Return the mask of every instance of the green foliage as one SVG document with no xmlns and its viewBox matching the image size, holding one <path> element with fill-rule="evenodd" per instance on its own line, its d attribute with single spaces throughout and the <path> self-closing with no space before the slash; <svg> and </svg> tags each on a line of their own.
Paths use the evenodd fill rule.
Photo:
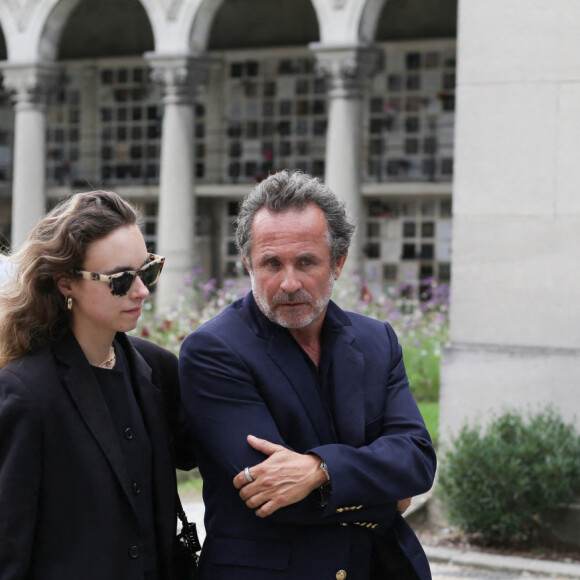
<svg viewBox="0 0 580 580">
<path fill-rule="evenodd" d="M 196 500 L 201 497 L 203 485 L 203 481 L 197 468 L 188 472 L 176 470 L 179 494 L 182 499 L 182 502 L 192 500 Z"/>
<path fill-rule="evenodd" d="M 580 490 L 580 438 L 572 425 L 566 424 L 552 408 L 533 414 L 529 412 L 526 417 L 516 412 L 507 412 L 492 422 L 484 433 L 480 427 L 471 428 L 465 425 L 453 442 L 453 449 L 445 453 L 439 469 L 438 489 L 450 513 L 451 520 L 469 534 L 477 534 L 483 542 L 507 544 L 524 541 L 531 545 L 541 541 L 549 529 L 546 517 L 557 505 L 570 503 Z"/>
<path fill-rule="evenodd" d="M 405 366 L 413 394 L 417 401 L 422 401 L 436 403 L 439 399 L 440 371 L 441 349 L 443 337 L 428 337 L 421 340 L 412 339 L 403 334 L 399 337 L 402 344 Z"/>
<path fill-rule="evenodd" d="M 437 445 L 439 433 L 439 403 L 427 401 L 428 402 L 420 402 L 417 404 L 422 415 L 434 445 Z"/>
<path fill-rule="evenodd" d="M 417 401 L 437 402 L 439 398 L 439 372 L 442 347 L 448 342 L 449 287 L 445 285 L 440 285 L 434 280 L 425 280 L 421 288 L 406 283 L 399 288 L 393 287 L 375 295 L 371 294 L 364 284 L 353 280 L 338 287 L 334 296 L 336 302 L 344 309 L 354 311 L 376 319 L 388 321 L 396 332 L 404 354 L 405 366 L 413 394 Z"/>
</svg>

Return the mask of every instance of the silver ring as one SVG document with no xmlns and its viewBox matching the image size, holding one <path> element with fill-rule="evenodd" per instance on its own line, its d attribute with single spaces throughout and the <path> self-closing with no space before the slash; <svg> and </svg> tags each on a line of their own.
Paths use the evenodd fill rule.
<svg viewBox="0 0 580 580">
<path fill-rule="evenodd" d="M 247 466 L 244 470 L 244 474 L 248 482 L 248 483 L 252 483 L 254 480 L 250 472 L 250 468 L 248 467 Z"/>
</svg>

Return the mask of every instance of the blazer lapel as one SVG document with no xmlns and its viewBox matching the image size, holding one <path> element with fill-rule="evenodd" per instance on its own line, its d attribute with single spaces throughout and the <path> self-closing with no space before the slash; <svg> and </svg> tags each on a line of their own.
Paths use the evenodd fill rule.
<svg viewBox="0 0 580 580">
<path fill-rule="evenodd" d="M 63 383 L 74 401 L 82 418 L 110 463 L 111 467 L 130 503 L 134 507 L 131 489 L 131 482 L 121 447 L 111 419 L 109 411 L 93 372 L 72 332 L 69 332 L 63 339 L 54 344 L 55 356 L 68 367 L 63 376 Z"/>
<path fill-rule="evenodd" d="M 267 354 L 283 374 L 299 399 L 311 424 L 321 444 L 329 444 L 335 442 L 332 427 L 330 420 L 323 404 L 316 384 L 313 378 L 304 354 L 286 329 L 270 321 L 260 310 L 256 303 L 251 291 L 243 298 L 244 313 L 247 322 L 256 335 L 267 341 Z"/>
<path fill-rule="evenodd" d="M 168 513 L 175 515 L 162 508 L 173 503 L 176 496 L 176 489 L 173 479 L 163 476 L 174 472 L 169 437 L 166 426 L 166 421 L 164 413 L 165 403 L 162 392 L 152 383 L 152 369 L 143 357 L 131 344 L 125 335 L 120 334 L 116 337 L 123 346 L 128 358 L 132 371 L 134 387 L 145 426 L 149 436 L 152 452 L 152 468 L 154 507 L 157 515 L 156 519 L 160 529 L 159 537 L 170 537 L 175 530 L 176 516 L 171 518 L 162 517 Z"/>
<path fill-rule="evenodd" d="M 284 375 L 300 400 L 309 419 L 319 439 L 321 444 L 329 444 L 335 442 L 331 425 L 326 411 L 321 399 L 319 391 L 303 354 L 290 335 L 284 328 L 274 330 L 269 343 L 268 354 Z"/>
<path fill-rule="evenodd" d="M 351 331 L 350 326 L 344 326 L 335 344 L 332 363 L 333 386 L 332 393 L 332 411 L 335 418 L 336 429 L 339 442 L 355 447 L 359 447 L 365 444 L 364 390 L 362 382 L 364 375 L 364 356 L 355 348 L 355 337 Z"/>
<path fill-rule="evenodd" d="M 336 430 L 335 434 L 317 387 L 302 353 L 287 330 L 271 322 L 262 314 L 250 292 L 244 299 L 249 324 L 253 327 L 256 334 L 268 340 L 268 354 L 283 373 L 301 401 L 307 415 L 322 444 L 340 442 L 359 447 L 365 443 L 364 393 L 362 382 L 364 374 L 364 357 L 356 348 L 354 334 L 351 329 L 351 322 L 347 315 L 333 301 L 329 302 L 326 315 L 329 322 L 339 333 L 332 352 L 332 380 L 331 409 Z"/>
</svg>

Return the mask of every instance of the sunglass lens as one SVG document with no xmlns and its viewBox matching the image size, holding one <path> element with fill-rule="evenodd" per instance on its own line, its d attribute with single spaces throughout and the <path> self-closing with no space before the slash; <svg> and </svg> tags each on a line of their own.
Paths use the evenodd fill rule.
<svg viewBox="0 0 580 580">
<path fill-rule="evenodd" d="M 160 261 L 156 263 L 153 263 L 145 268 L 141 271 L 140 276 L 144 284 L 148 287 L 156 283 L 160 275 L 163 265 Z"/>
<path fill-rule="evenodd" d="M 135 276 L 129 273 L 124 273 L 123 275 L 112 280 L 112 293 L 117 296 L 122 296 L 128 293 L 131 286 L 135 278 Z"/>
</svg>

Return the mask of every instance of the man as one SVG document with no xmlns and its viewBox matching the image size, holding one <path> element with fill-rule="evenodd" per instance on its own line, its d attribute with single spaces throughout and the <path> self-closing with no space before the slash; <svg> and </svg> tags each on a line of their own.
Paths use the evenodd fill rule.
<svg viewBox="0 0 580 580">
<path fill-rule="evenodd" d="M 430 579 L 429 565 L 417 539 L 400 514 L 406 504 L 398 501 L 427 491 L 432 485 L 437 460 L 429 436 L 410 391 L 399 344 L 389 324 L 341 310 L 329 297 L 345 263 L 354 227 L 334 194 L 322 182 L 303 173 L 282 171 L 260 182 L 243 202 L 238 219 L 236 241 L 251 278 L 252 291 L 187 337 L 180 352 L 180 375 L 184 402 L 193 425 L 197 457 L 204 484 L 207 535 L 199 564 L 202 580 L 334 579 L 365 580 L 377 578 Z"/>
</svg>

